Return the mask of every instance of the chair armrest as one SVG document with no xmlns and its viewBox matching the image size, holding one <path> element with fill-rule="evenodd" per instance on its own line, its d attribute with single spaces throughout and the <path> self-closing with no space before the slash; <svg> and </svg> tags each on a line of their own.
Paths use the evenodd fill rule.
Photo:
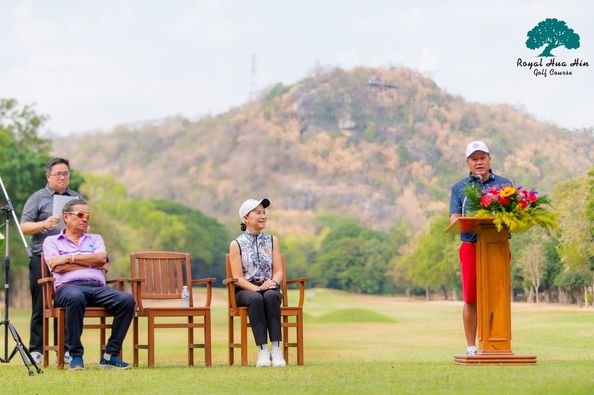
<svg viewBox="0 0 594 395">
<path fill-rule="evenodd" d="M 286 283 L 287 285 L 294 284 L 298 284 L 299 286 L 299 300 L 298 307 L 301 308 L 303 307 L 304 299 L 304 295 L 305 283 L 310 279 L 308 278 L 301 278 L 297 279 L 287 280 Z"/>
<path fill-rule="evenodd" d="M 132 288 L 132 294 L 134 298 L 136 303 L 136 307 L 137 311 L 141 311 L 143 310 L 142 299 L 142 288 L 141 284 L 146 281 L 145 280 L 144 278 L 131 278 L 127 280 L 131 284 Z"/>
<path fill-rule="evenodd" d="M 287 280 L 286 284 L 291 284 L 303 282 L 304 283 L 309 281 L 309 278 L 301 278 L 297 279 Z"/>
<path fill-rule="evenodd" d="M 235 295 L 235 284 L 239 282 L 237 278 L 228 278 L 223 280 L 223 284 L 227 285 L 228 291 L 228 302 L 229 308 L 233 309 L 235 315 L 239 314 L 238 313 L 238 309 L 236 304 Z"/>
<path fill-rule="evenodd" d="M 106 280 L 106 284 L 117 284 L 117 290 L 120 291 L 124 291 L 124 285 L 127 281 L 127 279 L 123 278 L 116 278 L 114 279 Z"/>
<path fill-rule="evenodd" d="M 44 277 L 37 281 L 40 286 L 41 284 L 42 294 L 42 300 L 43 308 L 53 311 L 54 305 L 54 293 L 55 293 L 53 284 L 56 280 L 52 277 Z"/>
<path fill-rule="evenodd" d="M 216 278 L 205 278 L 201 279 L 198 279 L 192 280 L 192 284 L 199 284 L 214 283 L 216 280 Z"/>
<path fill-rule="evenodd" d="M 204 279 L 199 279 L 191 280 L 191 285 L 198 284 L 206 284 L 206 299 L 204 307 L 209 308 L 210 308 L 212 297 L 212 287 L 213 283 L 217 280 L 214 278 L 202 278 Z"/>
</svg>

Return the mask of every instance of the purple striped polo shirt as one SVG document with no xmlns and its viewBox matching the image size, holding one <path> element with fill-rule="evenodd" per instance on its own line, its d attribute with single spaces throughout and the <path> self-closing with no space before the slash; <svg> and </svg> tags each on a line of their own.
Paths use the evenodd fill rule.
<svg viewBox="0 0 594 395">
<path fill-rule="evenodd" d="M 49 236 L 44 240 L 43 247 L 43 254 L 47 263 L 52 256 L 73 254 L 78 255 L 107 252 L 106 251 L 103 239 L 99 234 L 90 234 L 86 233 L 81 236 L 78 245 L 70 239 L 64 234 L 65 228 L 59 235 Z M 96 281 L 105 285 L 105 277 L 102 269 L 98 268 L 80 268 L 82 269 L 72 271 L 65 273 L 53 273 L 54 281 L 54 289 L 65 283 L 73 281 L 86 281 L 84 280 Z"/>
</svg>

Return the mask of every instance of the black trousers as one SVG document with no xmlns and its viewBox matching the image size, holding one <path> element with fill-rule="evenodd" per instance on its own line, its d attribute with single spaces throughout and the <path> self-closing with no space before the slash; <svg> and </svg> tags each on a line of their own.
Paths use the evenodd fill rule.
<svg viewBox="0 0 594 395">
<path fill-rule="evenodd" d="M 42 336 L 43 326 L 43 318 L 42 287 L 37 282 L 41 277 L 41 256 L 35 254 L 31 256 L 29 264 L 29 270 L 30 290 L 32 302 L 32 311 L 30 323 L 30 336 L 29 351 L 33 352 L 34 351 L 42 353 L 42 344 L 43 340 Z"/>
<path fill-rule="evenodd" d="M 252 330 L 255 339 L 256 345 L 266 345 L 268 336 L 271 341 L 282 341 L 281 330 L 281 311 L 280 307 L 281 303 L 281 295 L 278 290 L 252 291 L 236 288 L 236 302 L 239 307 L 247 306 Z"/>
<path fill-rule="evenodd" d="M 83 356 L 84 350 L 81 339 L 84 315 L 86 307 L 103 307 L 114 314 L 111 335 L 106 346 L 106 353 L 119 355 L 125 337 L 133 317 L 135 305 L 133 296 L 129 293 L 117 291 L 109 287 L 93 282 L 78 281 L 64 284 L 58 288 L 55 298 L 55 307 L 66 307 L 66 342 L 69 346 L 70 356 Z"/>
</svg>

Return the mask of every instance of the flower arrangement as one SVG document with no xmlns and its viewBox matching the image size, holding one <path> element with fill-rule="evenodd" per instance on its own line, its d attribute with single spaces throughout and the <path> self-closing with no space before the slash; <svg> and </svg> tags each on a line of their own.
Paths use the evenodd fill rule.
<svg viewBox="0 0 594 395">
<path fill-rule="evenodd" d="M 550 199 L 545 195 L 539 196 L 538 192 L 525 190 L 521 187 L 505 186 L 482 190 L 479 184 L 472 183 L 464 189 L 467 200 L 467 208 L 474 213 L 470 216 L 487 217 L 494 217 L 493 221 L 499 232 L 505 224 L 511 231 L 520 232 L 526 231 L 535 225 L 541 226 L 548 234 L 553 230 L 558 231 L 557 216 L 544 206 L 550 205 Z"/>
</svg>

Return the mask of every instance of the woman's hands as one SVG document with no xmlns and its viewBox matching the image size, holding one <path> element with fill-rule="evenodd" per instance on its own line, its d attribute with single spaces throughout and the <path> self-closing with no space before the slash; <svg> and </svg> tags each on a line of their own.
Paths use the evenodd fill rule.
<svg viewBox="0 0 594 395">
<path fill-rule="evenodd" d="M 259 291 L 262 291 L 270 289 L 276 289 L 278 285 L 274 280 L 270 279 L 266 279 L 259 287 Z"/>
</svg>

